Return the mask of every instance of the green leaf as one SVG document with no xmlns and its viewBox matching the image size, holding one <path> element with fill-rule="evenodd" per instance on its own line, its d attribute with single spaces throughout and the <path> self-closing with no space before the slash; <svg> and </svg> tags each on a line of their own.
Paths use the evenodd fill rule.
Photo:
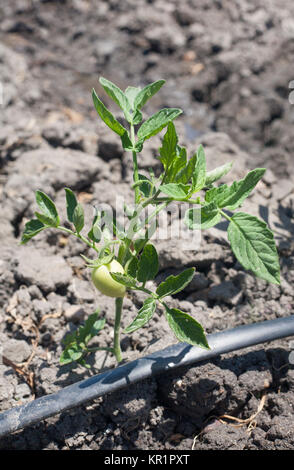
<svg viewBox="0 0 294 470">
<path fill-rule="evenodd" d="M 232 249 L 236 257 L 245 269 L 251 270 L 256 276 L 269 282 L 276 284 L 280 284 L 280 272 L 278 256 L 273 234 L 265 222 L 256 217 L 243 212 L 238 212 L 232 216 L 228 229 L 228 238 L 231 244 Z"/>
<path fill-rule="evenodd" d="M 133 151 L 134 149 L 133 143 L 131 141 L 129 137 L 129 135 L 127 131 L 125 131 L 125 132 L 121 137 L 121 142 L 124 149 L 124 150 L 129 151 Z"/>
<path fill-rule="evenodd" d="M 23 231 L 21 240 L 21 244 L 24 244 L 28 242 L 28 241 L 39 233 L 47 227 L 40 221 L 36 219 L 33 219 L 28 222 L 25 225 L 24 231 Z"/>
<path fill-rule="evenodd" d="M 101 218 L 100 214 L 95 216 L 93 220 L 92 226 L 89 232 L 88 233 L 88 238 L 94 242 L 99 243 L 101 240 L 102 236 L 101 227 L 100 229 Z"/>
<path fill-rule="evenodd" d="M 178 171 L 175 177 L 175 181 L 180 183 L 186 184 L 191 180 L 195 167 L 197 159 L 197 153 L 195 153 L 190 159 L 186 165 Z"/>
<path fill-rule="evenodd" d="M 77 332 L 77 340 L 79 344 L 87 345 L 90 340 L 95 336 L 104 328 L 105 324 L 105 319 L 99 319 L 99 312 L 97 309 L 93 314 L 89 315 L 88 319 L 85 322 L 84 326 L 80 327 Z"/>
<path fill-rule="evenodd" d="M 173 295 L 179 292 L 185 288 L 191 281 L 194 275 L 195 268 L 189 268 L 176 276 L 172 275 L 170 276 L 158 286 L 156 291 L 157 295 L 161 298 L 171 295 Z"/>
<path fill-rule="evenodd" d="M 146 241 L 145 237 L 140 237 L 134 240 L 134 245 L 135 251 L 138 255 L 144 247 L 146 243 Z"/>
<path fill-rule="evenodd" d="M 103 265 L 108 264 L 111 262 L 114 257 L 114 255 L 112 252 L 105 254 L 104 255 L 104 250 L 101 250 L 99 257 L 93 260 L 88 258 L 82 254 L 80 254 L 80 255 L 86 263 L 87 266 L 91 268 L 97 268 Z"/>
<path fill-rule="evenodd" d="M 82 204 L 77 204 L 73 212 L 73 223 L 76 229 L 77 233 L 80 233 L 84 226 L 84 211 L 82 206 L 80 205 Z"/>
<path fill-rule="evenodd" d="M 56 227 L 56 222 L 50 218 L 44 215 L 37 212 L 34 213 L 37 218 L 40 222 L 48 227 Z"/>
<path fill-rule="evenodd" d="M 126 270 L 127 274 L 134 278 L 136 278 L 138 266 L 138 260 L 136 256 L 133 256 L 129 261 L 126 266 Z"/>
<path fill-rule="evenodd" d="M 58 226 L 60 221 L 56 207 L 52 200 L 44 193 L 41 191 L 37 190 L 36 193 L 36 201 L 44 216 L 45 216 L 45 220 L 47 220 L 46 224 L 52 226 L 52 227 L 56 227 Z M 40 222 L 44 223 L 43 221 Z"/>
<path fill-rule="evenodd" d="M 159 188 L 161 192 L 175 199 L 184 199 L 186 198 L 189 191 L 190 187 L 189 185 L 185 185 L 181 183 L 170 183 L 162 185 Z"/>
<path fill-rule="evenodd" d="M 61 355 L 60 360 L 60 364 L 67 364 L 76 361 L 85 365 L 81 361 L 82 357 L 86 351 L 86 347 L 89 341 L 95 336 L 104 328 L 105 324 L 105 319 L 98 319 L 99 312 L 97 309 L 94 313 L 89 316 L 84 325 L 79 328 L 79 329 L 68 335 L 67 335 L 63 341 L 65 348 Z"/>
<path fill-rule="evenodd" d="M 139 109 L 135 110 L 135 111 L 132 116 L 132 123 L 133 125 L 137 125 L 143 120 L 143 116 Z"/>
<path fill-rule="evenodd" d="M 247 198 L 264 174 L 266 170 L 263 168 L 258 168 L 251 171 L 247 174 L 245 178 L 239 181 L 235 182 L 230 186 L 226 184 L 222 185 L 217 188 L 213 188 L 207 191 L 205 195 L 205 199 L 208 203 L 212 201 L 216 203 L 219 208 L 225 208 L 229 210 L 234 210 L 242 205 L 243 201 Z"/>
<path fill-rule="evenodd" d="M 201 347 L 205 349 L 210 349 L 202 326 L 191 316 L 189 314 L 185 313 L 178 309 L 172 308 L 168 308 L 165 304 L 165 314 L 169 325 L 176 337 L 180 342 L 184 342 L 192 345 Z"/>
<path fill-rule="evenodd" d="M 186 166 L 187 158 L 186 149 L 183 147 L 177 146 L 176 151 L 176 155 L 173 160 L 171 164 L 167 170 L 165 180 L 166 183 L 174 183 L 177 181 L 177 177 L 182 169 Z"/>
<path fill-rule="evenodd" d="M 218 167 L 211 171 L 206 174 L 205 186 L 209 186 L 227 174 L 231 169 L 233 165 L 233 162 L 230 162 Z"/>
<path fill-rule="evenodd" d="M 153 184 L 151 180 L 145 176 L 141 174 L 138 174 L 139 181 L 135 184 L 133 186 L 134 189 L 137 186 L 139 186 L 140 192 L 147 198 L 151 196 L 155 193 L 155 189 Z"/>
<path fill-rule="evenodd" d="M 197 150 L 197 157 L 195 166 L 193 171 L 192 178 L 191 194 L 195 193 L 199 191 L 205 186 L 206 176 L 206 160 L 204 150 L 202 145 L 200 145 Z"/>
<path fill-rule="evenodd" d="M 71 344 L 73 345 L 67 347 L 61 354 L 60 359 L 60 363 L 61 365 L 65 365 L 70 363 L 76 361 L 81 358 L 83 354 L 83 350 L 80 348 L 78 344 Z"/>
<path fill-rule="evenodd" d="M 127 97 L 131 107 L 132 110 L 136 109 L 135 105 L 134 104 L 135 99 L 138 94 L 141 90 L 141 88 L 137 87 L 128 86 L 124 93 L 125 93 L 126 97 Z"/>
<path fill-rule="evenodd" d="M 134 150 L 138 153 L 140 153 L 141 152 L 143 148 L 143 143 L 145 142 L 141 141 L 137 141 L 135 145 L 135 149 Z"/>
<path fill-rule="evenodd" d="M 149 243 L 144 248 L 139 260 L 138 265 L 137 278 L 139 282 L 146 283 L 146 281 L 154 279 L 158 271 L 159 267 L 157 251 L 153 245 Z"/>
<path fill-rule="evenodd" d="M 127 139 L 128 133 L 126 129 L 117 121 L 110 111 L 109 111 L 98 97 L 94 89 L 92 89 L 92 96 L 95 108 L 101 118 L 110 129 L 111 129 L 120 136 L 124 138 L 126 143 Z"/>
<path fill-rule="evenodd" d="M 86 361 L 82 358 L 81 357 L 78 361 L 77 359 L 77 363 L 88 369 L 91 369 L 91 365 L 86 363 Z"/>
<path fill-rule="evenodd" d="M 139 91 L 134 100 L 134 109 L 140 109 L 145 105 L 147 101 L 155 95 L 163 85 L 165 82 L 165 80 L 159 80 L 157 81 L 152 83 L 143 88 L 143 89 Z"/>
<path fill-rule="evenodd" d="M 214 202 L 212 202 L 200 208 L 192 208 L 187 210 L 185 216 L 184 221 L 188 228 L 192 230 L 199 229 L 206 229 L 210 228 L 219 223 L 221 219 L 221 215 L 218 208 Z"/>
<path fill-rule="evenodd" d="M 129 288 L 135 288 L 137 285 L 136 279 L 135 279 L 131 276 L 127 274 L 118 273 L 112 272 L 110 272 L 111 277 L 117 282 Z"/>
<path fill-rule="evenodd" d="M 156 301 L 154 298 L 150 297 L 144 301 L 142 308 L 139 311 L 136 317 L 132 323 L 125 329 L 125 333 L 131 333 L 137 330 L 146 324 L 152 317 L 155 311 L 156 307 Z"/>
<path fill-rule="evenodd" d="M 174 124 L 170 121 L 167 126 L 167 130 L 163 138 L 162 147 L 159 149 L 160 153 L 160 159 L 166 171 L 169 168 L 175 158 L 176 159 L 178 138 Z"/>
<path fill-rule="evenodd" d="M 186 165 L 187 160 L 187 156 L 186 149 L 178 145 L 178 138 L 174 124 L 169 121 L 167 129 L 162 142 L 162 146 L 159 150 L 160 154 L 159 158 L 163 165 L 165 170 L 165 182 L 170 183 L 177 182 L 182 183 L 185 182 L 177 177 Z"/>
<path fill-rule="evenodd" d="M 117 86 L 113 83 L 105 78 L 101 77 L 100 76 L 99 81 L 100 83 L 108 95 L 121 109 L 123 111 L 128 122 L 131 122 L 131 116 L 130 114 L 131 106 L 127 97 L 123 91 Z"/>
<path fill-rule="evenodd" d="M 160 132 L 167 124 L 181 114 L 183 112 L 179 109 L 175 108 L 164 108 L 152 116 L 144 122 L 141 126 L 138 131 L 137 136 L 140 142 L 143 142 L 153 136 Z"/>
<path fill-rule="evenodd" d="M 78 202 L 75 195 L 71 189 L 67 188 L 65 188 L 66 196 L 66 202 L 67 216 L 69 221 L 72 222 L 73 222 L 73 215 L 76 205 L 77 207 Z"/>
</svg>

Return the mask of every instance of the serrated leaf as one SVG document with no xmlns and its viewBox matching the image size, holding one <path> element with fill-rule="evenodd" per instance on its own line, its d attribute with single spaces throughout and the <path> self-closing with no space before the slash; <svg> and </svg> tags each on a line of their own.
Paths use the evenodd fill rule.
<svg viewBox="0 0 294 470">
<path fill-rule="evenodd" d="M 50 222 L 50 226 L 54 227 L 58 226 L 60 221 L 56 207 L 52 200 L 44 193 L 41 191 L 37 190 L 36 193 L 36 201 L 42 213 L 45 217 L 47 221 L 46 225 L 49 225 L 49 220 Z M 44 223 L 43 220 L 42 223 Z"/>
<path fill-rule="evenodd" d="M 156 301 L 154 298 L 150 297 L 144 301 L 143 306 L 142 306 L 133 322 L 125 329 L 125 333 L 131 333 L 137 330 L 146 324 L 152 317 L 156 309 Z"/>
<path fill-rule="evenodd" d="M 166 173 L 165 182 L 168 183 L 175 183 L 177 179 L 177 176 L 181 170 L 182 169 L 186 166 L 187 158 L 186 149 L 183 147 L 177 146 L 176 150 L 176 154 L 171 164 L 167 170 Z"/>
<path fill-rule="evenodd" d="M 190 315 L 178 309 L 173 308 L 169 308 L 165 305 L 165 315 L 167 319 L 169 325 L 176 337 L 180 342 L 184 342 L 192 345 L 201 347 L 205 349 L 210 349 L 202 326 Z"/>
<path fill-rule="evenodd" d="M 156 291 L 157 295 L 161 298 L 171 295 L 174 295 L 184 289 L 191 281 L 194 275 L 195 268 L 188 268 L 178 275 L 177 276 L 171 275 L 157 287 Z"/>
<path fill-rule="evenodd" d="M 138 131 L 137 136 L 140 142 L 143 142 L 153 136 L 160 132 L 168 123 L 168 122 L 173 120 L 183 112 L 179 109 L 175 108 L 164 108 L 159 111 L 144 122 L 141 126 Z"/>
<path fill-rule="evenodd" d="M 251 171 L 247 174 L 245 178 L 233 183 L 230 187 L 226 184 L 222 185 L 217 188 L 213 188 L 207 191 L 204 199 L 208 202 L 214 201 L 219 208 L 225 208 L 229 210 L 234 210 L 240 206 L 241 206 L 244 201 L 255 187 L 264 174 L 266 170 L 263 168 L 258 168 Z"/>
<path fill-rule="evenodd" d="M 110 272 L 111 277 L 117 282 L 129 288 L 135 288 L 137 285 L 136 279 L 135 279 L 131 276 L 128 274 L 124 274 L 120 273 Z"/>
<path fill-rule="evenodd" d="M 218 167 L 211 171 L 206 174 L 205 186 L 208 186 L 212 184 L 227 174 L 231 169 L 233 165 L 233 162 L 230 162 Z"/>
<path fill-rule="evenodd" d="M 137 278 L 139 282 L 145 283 L 146 281 L 154 279 L 157 273 L 159 268 L 158 257 L 157 252 L 154 246 L 150 243 L 144 246 L 144 248 L 141 255 L 138 263 Z"/>
<path fill-rule="evenodd" d="M 228 238 L 231 244 L 232 249 L 236 257 L 245 269 L 251 270 L 256 276 L 269 282 L 276 284 L 280 284 L 280 272 L 278 256 L 273 234 L 265 222 L 256 217 L 243 212 L 238 212 L 232 216 L 228 229 Z"/>
<path fill-rule="evenodd" d="M 139 92 L 136 96 L 134 100 L 134 109 L 140 109 L 145 105 L 147 101 L 155 95 L 164 84 L 166 80 L 159 80 L 157 81 L 147 85 L 141 90 Z"/>
<path fill-rule="evenodd" d="M 167 130 L 163 138 L 162 142 L 162 146 L 159 150 L 160 154 L 160 159 L 166 171 L 169 168 L 173 161 L 176 157 L 178 138 L 174 124 L 170 121 L 167 126 Z"/>
<path fill-rule="evenodd" d="M 78 203 L 75 208 L 73 212 L 73 214 L 72 221 L 76 229 L 77 233 L 80 233 L 84 226 L 84 211 L 82 206 Z"/>
<path fill-rule="evenodd" d="M 175 182 L 186 184 L 191 180 L 195 167 L 197 159 L 197 153 L 195 153 L 189 160 L 187 164 L 178 171 L 175 177 Z"/>
<path fill-rule="evenodd" d="M 164 183 L 172 183 L 177 182 L 182 183 L 183 181 L 178 178 L 179 174 L 186 165 L 187 160 L 187 156 L 186 149 L 178 145 L 178 138 L 175 127 L 173 122 L 169 122 L 162 142 L 162 146 L 159 150 L 160 154 L 159 158 L 163 165 L 165 170 L 165 176 Z"/>
<path fill-rule="evenodd" d="M 181 183 L 170 183 L 162 185 L 159 188 L 161 192 L 175 199 L 184 199 L 186 198 L 189 191 L 190 187 L 189 185 L 185 185 Z"/>
<path fill-rule="evenodd" d="M 66 196 L 66 202 L 67 216 L 69 221 L 72 222 L 73 222 L 73 214 L 74 210 L 78 203 L 78 202 L 75 195 L 71 189 L 67 188 L 65 188 Z"/>
<path fill-rule="evenodd" d="M 21 244 L 24 244 L 28 242 L 28 241 L 39 233 L 47 227 L 40 221 L 36 219 L 33 219 L 28 222 L 25 225 L 24 231 L 23 231 L 21 240 Z"/>
<path fill-rule="evenodd" d="M 99 80 L 100 83 L 108 95 L 121 109 L 123 111 L 128 122 L 131 122 L 131 116 L 130 114 L 131 106 L 127 97 L 123 91 L 116 85 L 110 81 L 103 77 L 100 77 Z"/>
<path fill-rule="evenodd" d="M 212 202 L 200 208 L 192 208 L 187 210 L 185 216 L 184 221 L 188 228 L 192 230 L 199 229 L 207 229 L 212 227 L 221 221 L 221 215 L 218 208 L 214 202 Z"/>
<path fill-rule="evenodd" d="M 125 141 L 127 141 L 126 136 L 128 133 L 126 129 L 119 123 L 98 97 L 94 89 L 92 89 L 92 96 L 94 105 L 97 112 L 101 118 L 110 129 L 111 129 L 120 136 L 122 137 L 124 136 Z"/>
<path fill-rule="evenodd" d="M 204 150 L 202 145 L 200 145 L 197 150 L 197 157 L 192 176 L 191 194 L 195 193 L 199 191 L 205 186 L 206 174 L 206 160 Z"/>
</svg>

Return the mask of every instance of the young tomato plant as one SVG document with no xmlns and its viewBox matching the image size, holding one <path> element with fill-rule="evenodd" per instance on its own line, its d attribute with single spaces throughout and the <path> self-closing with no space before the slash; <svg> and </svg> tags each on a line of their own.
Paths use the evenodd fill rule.
<svg viewBox="0 0 294 470">
<path fill-rule="evenodd" d="M 163 306 L 167 322 L 178 340 L 192 345 L 209 348 L 203 328 L 193 317 L 178 309 L 170 307 L 164 298 L 178 293 L 188 285 L 194 276 L 194 268 L 188 268 L 178 275 L 167 277 L 154 291 L 146 287 L 146 283 L 156 277 L 159 267 L 158 255 L 155 247 L 150 240 L 156 229 L 156 218 L 168 205 L 176 201 L 191 204 L 186 212 L 184 221 L 190 230 L 209 229 L 225 218 L 228 222 L 228 239 L 234 254 L 246 270 L 250 270 L 258 277 L 274 284 L 280 284 L 279 262 L 273 234 L 264 221 L 244 212 L 237 210 L 252 191 L 266 170 L 261 167 L 250 171 L 244 178 L 229 185 L 225 184 L 217 186 L 216 182 L 230 171 L 232 162 L 207 172 L 204 149 L 201 145 L 189 159 L 185 148 L 179 145 L 177 133 L 173 121 L 183 112 L 176 108 L 163 108 L 143 122 L 142 108 L 151 97 L 160 90 L 165 81 L 159 80 L 143 88 L 129 87 L 124 91 L 108 80 L 101 77 L 100 82 L 105 91 L 123 112 L 128 129 L 123 126 L 104 105 L 93 89 L 92 94 L 93 102 L 99 116 L 110 129 L 120 137 L 123 149 L 131 153 L 133 166 L 134 209 L 124 207 L 129 223 L 123 228 L 115 219 L 109 220 L 103 212 L 97 212 L 87 235 L 83 234 L 84 226 L 84 211 L 70 188 L 65 188 L 67 217 L 70 224 L 66 227 L 61 225 L 56 207 L 52 200 L 42 191 L 36 191 L 36 201 L 40 211 L 25 226 L 21 242 L 25 243 L 42 231 L 48 228 L 61 230 L 77 238 L 95 252 L 96 259 L 83 258 L 90 269 L 94 286 L 104 295 L 115 298 L 115 312 L 114 343 L 112 348 L 90 348 L 87 343 L 103 328 L 105 320 L 99 319 L 97 311 L 88 318 L 84 326 L 66 337 L 64 350 L 59 361 L 63 364 L 75 361 L 87 366 L 85 356 L 94 349 L 106 349 L 114 354 L 119 363 L 122 359 L 120 344 L 121 319 L 124 297 L 129 290 L 142 291 L 146 296 L 142 306 L 129 326 L 125 329 L 125 333 L 130 334 L 148 323 L 155 311 L 158 303 Z M 138 154 L 142 152 L 145 142 L 160 132 L 166 127 L 158 157 L 162 165 L 162 174 L 157 178 L 151 170 L 148 177 L 138 172 Z M 151 210 L 150 216 L 142 218 L 142 215 L 148 206 Z M 196 194 L 202 191 L 203 198 Z"/>
</svg>

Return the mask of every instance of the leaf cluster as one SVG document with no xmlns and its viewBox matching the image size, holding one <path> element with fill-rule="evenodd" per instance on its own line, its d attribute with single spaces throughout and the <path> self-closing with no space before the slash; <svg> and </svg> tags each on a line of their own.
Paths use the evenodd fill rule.
<svg viewBox="0 0 294 470">
<path fill-rule="evenodd" d="M 84 325 L 77 330 L 72 333 L 67 335 L 63 341 L 64 349 L 61 355 L 60 360 L 60 364 L 65 365 L 74 362 L 76 362 L 86 367 L 90 367 L 86 362 L 85 357 L 94 350 L 88 347 L 88 344 L 92 338 L 96 336 L 104 327 L 105 323 L 105 319 L 99 319 L 99 312 L 98 310 L 89 316 Z"/>
</svg>

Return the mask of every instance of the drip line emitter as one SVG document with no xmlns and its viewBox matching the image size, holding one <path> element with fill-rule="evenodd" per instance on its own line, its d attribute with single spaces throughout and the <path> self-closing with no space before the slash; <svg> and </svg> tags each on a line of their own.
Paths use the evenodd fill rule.
<svg viewBox="0 0 294 470">
<path fill-rule="evenodd" d="M 188 366 L 224 354 L 259 344 L 294 335 L 294 316 L 290 316 L 242 326 L 220 332 L 207 335 L 209 350 L 199 348 L 181 342 L 146 356 L 83 380 L 66 387 L 55 393 L 41 397 L 23 405 L 15 407 L 0 414 L 0 437 L 37 423 L 45 419 L 110 393 L 130 386 L 140 381 L 184 366 Z"/>
</svg>

